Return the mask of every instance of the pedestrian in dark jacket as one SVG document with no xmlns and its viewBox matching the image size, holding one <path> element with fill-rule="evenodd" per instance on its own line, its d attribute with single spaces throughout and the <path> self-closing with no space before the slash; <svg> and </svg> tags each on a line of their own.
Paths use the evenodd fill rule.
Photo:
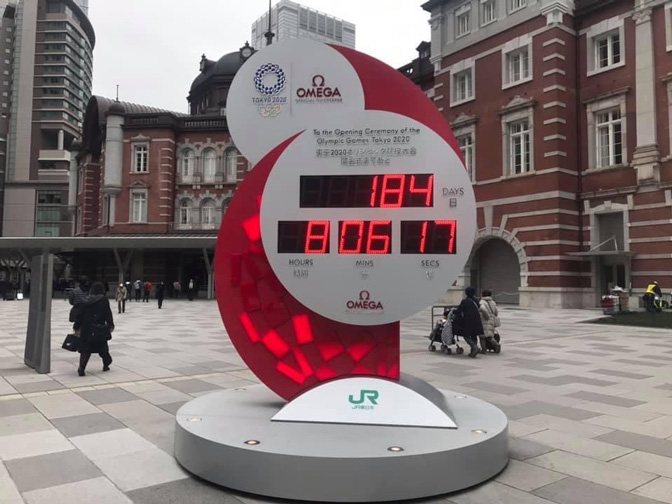
<svg viewBox="0 0 672 504">
<path fill-rule="evenodd" d="M 75 288 L 70 291 L 69 296 L 69 302 L 72 307 L 70 311 L 69 317 L 69 321 L 75 323 L 80 307 L 86 300 L 86 295 L 82 289 L 80 282 L 75 282 Z"/>
<path fill-rule="evenodd" d="M 74 326 L 75 332 L 79 337 L 79 345 L 80 361 L 78 371 L 79 376 L 85 376 L 85 370 L 92 353 L 98 353 L 103 361 L 103 371 L 109 371 L 112 360 L 109 351 L 108 342 L 114 329 L 114 322 L 109 300 L 105 295 L 105 286 L 101 283 L 94 283 L 89 295 L 81 306 Z"/>
<path fill-rule="evenodd" d="M 161 282 L 157 285 L 156 290 L 156 297 L 158 301 L 158 308 L 161 310 L 165 295 L 165 286 L 164 282 Z"/>
<path fill-rule="evenodd" d="M 480 337 L 484 334 L 484 330 L 479 307 L 479 302 L 476 298 L 476 289 L 473 287 L 467 287 L 465 290 L 466 298 L 462 300 L 456 311 L 456 316 L 462 316 L 464 328 L 462 336 L 469 345 L 471 349 L 469 356 L 475 358 L 479 352 L 478 342 Z"/>
</svg>

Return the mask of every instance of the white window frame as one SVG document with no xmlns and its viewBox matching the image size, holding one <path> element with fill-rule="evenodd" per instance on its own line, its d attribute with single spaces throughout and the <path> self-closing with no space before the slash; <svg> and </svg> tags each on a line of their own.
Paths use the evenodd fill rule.
<svg viewBox="0 0 672 504">
<path fill-rule="evenodd" d="M 210 182 L 214 182 L 217 172 L 217 155 L 216 151 L 212 148 L 207 148 L 202 152 L 203 174 L 204 180 Z M 209 166 L 208 161 L 208 157 L 211 153 L 213 157 L 210 161 L 212 161 L 211 166 Z M 211 173 L 207 172 L 210 168 Z"/>
<path fill-rule="evenodd" d="M 503 140 L 502 144 L 503 150 L 503 178 L 526 176 L 535 172 L 535 156 L 534 133 L 534 108 L 531 106 L 502 115 L 502 132 Z M 513 160 L 514 156 L 512 147 L 513 141 L 511 134 L 511 128 L 515 125 L 525 121 L 528 127 L 527 132 L 529 139 L 529 156 L 530 162 L 529 169 L 520 173 L 514 173 Z"/>
<path fill-rule="evenodd" d="M 526 8 L 528 4 L 528 0 L 506 0 L 509 14 L 511 14 L 519 11 Z"/>
<path fill-rule="evenodd" d="M 458 39 L 466 36 L 470 34 L 472 30 L 471 8 L 471 4 L 467 3 L 456 9 L 454 13 L 455 23 L 455 38 Z"/>
<path fill-rule="evenodd" d="M 498 8 L 497 0 L 480 0 L 480 7 L 479 18 L 481 27 L 487 26 L 497 21 L 498 17 L 497 6 Z M 492 7 L 493 18 L 487 20 L 485 16 L 487 7 Z"/>
<path fill-rule="evenodd" d="M 146 224 L 148 221 L 148 193 L 147 189 L 131 189 L 130 194 L 130 210 L 129 219 L 130 223 L 135 224 Z M 144 216 L 141 210 L 140 215 L 136 215 L 136 196 L 143 196 L 142 200 L 139 197 L 137 201 L 144 201 Z"/>
<path fill-rule="evenodd" d="M 586 38 L 586 46 L 587 76 L 591 76 L 625 66 L 626 62 L 626 48 L 625 27 L 624 20 L 617 16 L 609 19 L 604 20 L 582 31 L 581 34 L 585 34 Z M 618 33 L 620 50 L 619 62 L 611 64 L 599 69 L 597 63 L 598 58 L 597 45 L 600 41 Z M 609 45 L 610 51 L 612 46 Z"/>
<path fill-rule="evenodd" d="M 196 158 L 194 149 L 184 149 L 181 154 L 180 165 L 180 173 L 182 180 L 189 180 L 193 178 L 195 173 L 195 162 Z M 186 168 L 189 160 L 190 161 L 190 165 L 186 171 L 185 166 Z"/>
<path fill-rule="evenodd" d="M 228 148 L 225 152 L 224 160 L 225 166 L 226 183 L 238 183 L 238 151 L 234 148 Z M 233 170 L 235 163 L 235 173 Z"/>
<path fill-rule="evenodd" d="M 594 58 L 595 58 L 594 65 L 595 70 L 605 70 L 610 69 L 619 64 L 622 56 L 623 49 L 619 31 L 616 30 L 593 38 Z M 607 51 L 607 63 L 602 66 L 601 47 L 605 42 Z M 617 45 L 618 51 L 614 50 Z"/>
<path fill-rule="evenodd" d="M 502 89 L 507 89 L 513 87 L 532 81 L 534 76 L 533 59 L 533 49 L 532 38 L 527 34 L 507 42 L 502 49 Z M 510 64 L 511 58 L 518 53 L 527 53 L 527 67 L 528 73 L 526 77 L 521 70 L 521 78 L 517 80 L 512 80 Z M 521 59 L 521 67 L 523 66 Z"/>
<path fill-rule="evenodd" d="M 453 107 L 475 100 L 475 87 L 476 83 L 475 76 L 475 62 L 472 58 L 458 62 L 449 69 L 451 77 L 450 106 Z M 458 92 L 458 79 L 467 75 L 471 82 L 470 93 L 465 97 L 460 96 Z"/>
<path fill-rule="evenodd" d="M 149 145 L 145 143 L 141 144 L 133 144 L 133 152 L 131 172 L 141 174 L 145 174 L 149 173 Z M 139 159 L 140 149 L 144 149 L 144 170 L 138 169 L 139 163 L 138 164 Z"/>
<path fill-rule="evenodd" d="M 629 165 L 627 142 L 627 113 L 626 92 L 603 100 L 593 101 L 587 105 L 587 115 L 589 160 L 588 171 L 595 171 L 611 169 Z M 622 163 L 617 165 L 601 166 L 598 160 L 597 115 L 611 110 L 619 110 L 621 118 L 622 154 Z"/>
<path fill-rule="evenodd" d="M 664 14 L 666 38 L 666 52 L 672 52 L 672 2 L 667 1 L 664 7 Z"/>
<path fill-rule="evenodd" d="M 595 113 L 595 126 L 596 144 L 595 148 L 596 164 L 596 169 L 602 169 L 615 166 L 619 166 L 623 164 L 623 141 L 622 128 L 624 119 L 621 115 L 619 108 L 613 108 Z M 606 145 L 602 145 L 603 131 L 607 136 Z M 616 143 L 620 143 L 620 154 L 617 155 Z M 607 152 L 605 161 L 602 150 L 606 147 Z M 621 159 L 617 159 L 619 155 Z"/>
<path fill-rule="evenodd" d="M 476 183 L 476 132 L 475 123 L 461 128 L 455 128 L 453 132 L 460 146 L 465 163 L 465 166 L 470 177 L 472 183 Z M 471 141 L 471 146 L 470 153 L 463 148 L 461 140 L 469 137 Z"/>
<path fill-rule="evenodd" d="M 201 218 L 200 222 L 201 226 L 201 229 L 207 230 L 216 229 L 217 223 L 216 224 L 217 212 L 216 203 L 213 199 L 209 198 L 201 203 L 200 214 Z M 206 223 L 205 215 L 206 217 L 206 210 L 208 210 L 211 218 L 209 222 Z M 208 204 L 212 203 L 212 205 Z"/>
<path fill-rule="evenodd" d="M 192 229 L 192 224 L 193 202 L 190 198 L 182 198 L 179 202 L 178 210 L 177 223 L 179 229 Z M 185 207 L 185 203 L 187 204 Z"/>
</svg>

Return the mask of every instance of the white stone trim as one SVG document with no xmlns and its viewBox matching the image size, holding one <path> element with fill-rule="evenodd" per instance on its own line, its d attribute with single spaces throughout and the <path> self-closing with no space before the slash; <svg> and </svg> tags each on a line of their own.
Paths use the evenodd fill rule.
<svg viewBox="0 0 672 504">
<path fill-rule="evenodd" d="M 543 75 L 545 77 L 557 74 L 562 75 L 566 75 L 566 72 L 565 71 L 561 69 L 556 68 L 544 72 Z"/>
<path fill-rule="evenodd" d="M 553 118 L 545 120 L 544 120 L 543 124 L 545 125 L 549 125 L 557 123 L 562 124 L 566 124 L 566 120 L 562 118 L 556 117 L 557 118 Z"/>
<path fill-rule="evenodd" d="M 502 137 L 502 156 L 503 161 L 502 166 L 503 170 L 502 177 L 509 178 L 534 174 L 535 170 L 535 144 L 534 112 L 533 103 L 525 108 L 508 113 L 502 115 L 501 119 Z M 523 120 L 527 120 L 529 126 L 530 144 L 530 170 L 519 174 L 512 173 L 510 163 L 510 154 L 509 149 L 510 145 L 509 132 L 509 124 Z"/>
<path fill-rule="evenodd" d="M 567 261 L 582 262 L 585 260 L 581 257 L 570 256 L 556 255 L 552 255 L 548 256 L 532 256 L 527 259 L 531 262 L 554 261 Z"/>
<path fill-rule="evenodd" d="M 562 85 L 557 84 L 547 87 L 546 86 L 543 90 L 544 93 L 551 92 L 556 90 L 564 92 L 568 91 L 566 87 Z"/>
<path fill-rule="evenodd" d="M 501 50 L 502 64 L 502 89 L 507 89 L 532 81 L 534 74 L 534 67 L 533 62 L 534 58 L 533 49 L 533 36 L 530 34 L 525 34 L 509 41 L 504 44 Z M 527 49 L 528 62 L 529 73 L 528 77 L 513 82 L 509 82 L 508 77 L 507 55 L 515 51 L 521 50 L 523 49 Z"/>
<path fill-rule="evenodd" d="M 563 61 L 567 60 L 565 56 L 559 53 L 554 53 L 544 57 L 542 60 L 544 62 L 553 61 L 551 60 L 558 59 Z"/>
<path fill-rule="evenodd" d="M 625 66 L 626 62 L 626 44 L 624 24 L 624 18 L 620 16 L 616 16 L 602 21 L 580 32 L 586 35 L 586 46 L 587 76 L 591 76 Z M 605 35 L 611 32 L 616 32 L 617 30 L 619 34 L 620 48 L 620 59 L 619 63 L 600 69 L 595 68 L 596 59 L 595 46 L 595 38 Z"/>
<path fill-rule="evenodd" d="M 563 46 L 567 46 L 565 41 L 557 37 L 544 42 L 543 41 L 542 47 L 547 47 L 555 43 L 559 44 Z"/>
<path fill-rule="evenodd" d="M 544 153 L 544 157 L 546 158 L 558 156 L 563 157 L 567 157 L 567 153 L 563 151 L 550 151 L 552 152 L 548 152 Z"/>
<path fill-rule="evenodd" d="M 536 174 L 539 175 L 555 173 L 561 173 L 576 177 L 579 176 L 578 172 L 570 170 L 570 169 L 558 167 L 553 167 L 555 168 L 550 168 L 542 170 L 537 171 Z"/>
<path fill-rule="evenodd" d="M 626 91 L 617 95 L 601 100 L 591 102 L 586 105 L 587 113 L 588 143 L 588 172 L 607 170 L 628 165 L 627 125 L 627 110 Z M 622 125 L 622 143 L 623 165 L 617 165 L 613 167 L 605 167 L 597 168 L 597 151 L 596 128 L 595 115 L 600 112 L 607 110 L 617 108 L 620 110 Z"/>
<path fill-rule="evenodd" d="M 561 191 L 551 191 L 543 193 L 535 193 L 527 195 L 497 199 L 481 202 L 477 202 L 477 208 L 482 208 L 488 204 L 494 206 L 501 206 L 513 204 L 557 198 L 560 199 L 565 199 L 574 201 L 577 199 L 577 195 L 573 193 Z"/>
<path fill-rule="evenodd" d="M 667 1 L 664 6 L 664 18 L 666 38 L 666 48 L 667 52 L 672 51 L 672 2 Z"/>
<path fill-rule="evenodd" d="M 672 156 L 672 78 L 666 82 L 668 115 L 669 145 L 670 150 L 668 156 Z M 672 21 L 672 2 L 665 5 L 666 9 L 665 11 L 666 15 L 666 29 L 670 37 L 672 37 L 672 33 L 669 33 L 672 29 L 670 25 Z M 668 51 L 672 51 L 672 49 L 668 44 Z M 670 8 L 667 8 L 669 4 Z"/>
<path fill-rule="evenodd" d="M 563 102 L 557 101 L 554 101 L 546 103 L 543 106 L 544 109 L 549 109 L 555 107 L 566 108 L 567 104 Z"/>
<path fill-rule="evenodd" d="M 476 83 L 475 60 L 472 58 L 468 58 L 453 65 L 449 68 L 450 76 L 450 107 L 454 107 L 471 101 L 475 100 L 476 96 Z M 471 78 L 471 95 L 465 99 L 461 100 L 456 100 L 456 90 L 455 79 L 461 72 L 470 72 Z"/>
<path fill-rule="evenodd" d="M 540 246 L 561 245 L 580 246 L 580 242 L 576 241 L 564 240 L 542 240 L 540 241 L 536 241 L 526 242 L 522 244 L 525 246 Z"/>
<path fill-rule="evenodd" d="M 563 271 L 565 272 L 559 271 L 534 271 L 528 273 L 528 276 L 533 277 L 561 276 L 566 277 L 577 277 L 575 276 L 584 277 L 589 277 L 593 274 L 590 272 L 579 272 Z"/>
<path fill-rule="evenodd" d="M 641 221 L 629 223 L 630 228 L 631 227 L 642 227 L 662 225 L 667 225 L 672 224 L 672 219 L 663 219 L 663 220 Z"/>
<path fill-rule="evenodd" d="M 643 238 L 633 238 L 629 240 L 629 243 L 652 243 L 665 242 L 672 241 L 672 237 L 647 237 Z"/>
<path fill-rule="evenodd" d="M 559 140 L 566 141 L 567 139 L 568 138 L 564 135 L 558 134 L 553 134 L 555 135 L 551 135 L 544 137 L 544 141 L 548 141 Z"/>
<path fill-rule="evenodd" d="M 462 136 L 469 134 L 471 135 L 474 148 L 473 149 L 472 171 L 471 176 L 471 183 L 476 182 L 477 178 L 476 174 L 477 158 L 477 148 L 476 127 L 476 123 L 472 121 L 472 123 L 462 127 L 458 127 L 453 129 L 453 133 L 456 139 Z"/>
<path fill-rule="evenodd" d="M 636 259 L 644 260 L 651 259 L 672 259 L 672 254 L 637 254 Z"/>
</svg>

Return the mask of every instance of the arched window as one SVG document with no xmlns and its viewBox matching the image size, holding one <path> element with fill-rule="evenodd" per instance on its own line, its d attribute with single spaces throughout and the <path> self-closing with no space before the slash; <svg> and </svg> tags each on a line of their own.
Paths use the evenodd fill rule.
<svg viewBox="0 0 672 504">
<path fill-rule="evenodd" d="M 216 172 L 216 152 L 212 149 L 207 149 L 203 155 L 204 168 L 203 169 L 204 177 L 206 181 L 214 181 L 215 176 Z"/>
<path fill-rule="evenodd" d="M 191 226 L 192 221 L 191 219 L 192 203 L 190 199 L 184 199 L 180 202 L 179 213 L 179 228 L 187 228 Z"/>
<path fill-rule="evenodd" d="M 236 149 L 231 148 L 226 150 L 225 156 L 226 162 L 226 179 L 228 183 L 236 183 L 238 178 L 237 173 L 237 164 L 238 158 Z"/>
<path fill-rule="evenodd" d="M 188 150 L 183 151 L 182 158 L 182 166 L 181 173 L 183 178 L 191 178 L 194 174 L 194 164 L 195 156 L 192 150 L 188 149 Z"/>
<path fill-rule="evenodd" d="M 222 203 L 222 217 L 225 215 L 231 202 L 232 198 L 233 197 L 228 197 L 224 199 Z"/>
<path fill-rule="evenodd" d="M 215 201 L 211 199 L 206 199 L 208 200 L 204 201 L 201 207 L 201 224 L 203 229 L 214 229 L 216 226 L 216 206 Z"/>
</svg>

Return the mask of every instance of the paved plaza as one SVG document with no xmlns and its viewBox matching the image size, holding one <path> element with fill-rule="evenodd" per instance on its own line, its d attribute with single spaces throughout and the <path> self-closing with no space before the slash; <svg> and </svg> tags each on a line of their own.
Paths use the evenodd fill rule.
<svg viewBox="0 0 672 504">
<path fill-rule="evenodd" d="M 241 503 L 278 502 L 221 490 L 188 476 L 173 459 L 174 414 L 185 401 L 216 390 L 243 387 L 257 383 L 227 339 L 214 302 L 166 301 L 163 311 L 151 304 L 130 303 L 125 314 L 116 317 L 117 328 L 110 346 L 114 361 L 111 372 L 103 373 L 99 357 L 93 355 L 86 377 L 77 377 L 77 355 L 59 349 L 68 328 L 68 303 L 57 299 L 52 308 L 52 374 L 39 376 L 22 365 L 28 302 L 0 302 L 0 504 L 97 504 Z M 567 310 L 563 311 L 502 309 L 503 354 L 471 358 L 428 353 L 429 311 L 423 312 L 402 324 L 402 369 L 441 387 L 476 396 L 503 408 L 510 420 L 511 460 L 506 470 L 493 481 L 458 494 L 419 501 L 464 504 L 637 504 L 672 503 L 672 331 L 599 326 L 580 322 L 597 316 L 599 312 Z"/>
</svg>

